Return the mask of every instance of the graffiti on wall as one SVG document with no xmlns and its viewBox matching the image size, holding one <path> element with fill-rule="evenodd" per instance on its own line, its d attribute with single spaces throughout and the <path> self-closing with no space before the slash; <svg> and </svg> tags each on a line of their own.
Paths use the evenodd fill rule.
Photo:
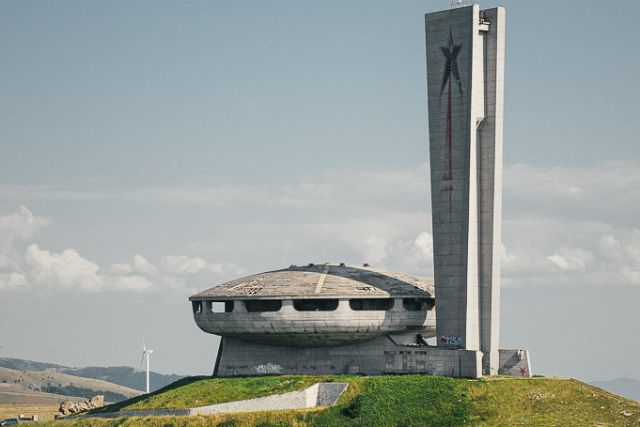
<svg viewBox="0 0 640 427">
<path fill-rule="evenodd" d="M 277 364 L 268 363 L 266 364 L 258 365 L 253 367 L 256 372 L 260 374 L 277 374 L 281 373 L 282 369 L 281 365 Z"/>
<path fill-rule="evenodd" d="M 440 342 L 447 346 L 462 346 L 462 340 L 460 336 L 441 336 L 440 338 Z"/>
</svg>

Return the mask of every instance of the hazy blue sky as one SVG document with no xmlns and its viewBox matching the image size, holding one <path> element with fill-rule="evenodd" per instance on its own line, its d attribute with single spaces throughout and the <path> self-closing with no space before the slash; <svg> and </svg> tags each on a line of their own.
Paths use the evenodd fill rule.
<svg viewBox="0 0 640 427">
<path fill-rule="evenodd" d="M 199 331 L 191 318 L 188 295 L 237 276 L 314 261 L 364 262 L 421 275 L 432 276 L 423 13 L 449 7 L 450 1 L 115 1 L 0 1 L 0 346 L 0 354 L 72 365 L 137 365 L 143 336 L 154 349 L 153 367 L 161 372 L 210 373 L 218 339 Z M 531 349 L 534 371 L 594 380 L 625 376 L 640 379 L 640 222 L 640 25 L 640 1 L 563 2 L 540 1 L 481 1 L 483 8 L 503 4 L 507 10 L 502 347 Z"/>
</svg>

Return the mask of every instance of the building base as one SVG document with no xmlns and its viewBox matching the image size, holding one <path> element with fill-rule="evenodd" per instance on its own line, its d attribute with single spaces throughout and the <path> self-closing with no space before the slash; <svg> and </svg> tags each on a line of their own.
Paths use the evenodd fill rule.
<svg viewBox="0 0 640 427">
<path fill-rule="evenodd" d="M 369 375 L 415 373 L 422 373 L 430 375 L 455 377 L 478 378 L 482 377 L 482 353 L 478 351 L 447 349 L 417 343 L 417 335 L 412 335 L 413 339 L 407 336 L 383 336 L 364 342 L 348 345 L 328 347 L 286 347 L 251 343 L 227 337 L 222 338 L 213 376 L 225 377 L 234 376 L 250 376 L 284 374 L 361 374 Z M 524 351 L 525 359 L 521 358 L 518 350 L 500 350 L 501 367 L 504 355 L 505 367 L 499 374 L 524 376 L 519 368 L 526 365 L 526 376 L 530 375 L 528 353 Z"/>
<path fill-rule="evenodd" d="M 393 341 L 391 336 L 382 336 L 368 341 L 350 345 L 327 347 L 285 347 L 250 343 L 223 336 L 214 375 L 222 377 L 227 376 L 250 376 L 272 374 L 362 374 L 370 375 L 410 373 L 423 373 L 433 375 L 457 377 L 479 378 L 482 374 L 482 353 L 478 351 L 454 350 L 416 344 L 396 344 L 397 341 L 407 342 L 403 339 Z M 417 341 L 414 334 L 413 342 Z"/>
</svg>

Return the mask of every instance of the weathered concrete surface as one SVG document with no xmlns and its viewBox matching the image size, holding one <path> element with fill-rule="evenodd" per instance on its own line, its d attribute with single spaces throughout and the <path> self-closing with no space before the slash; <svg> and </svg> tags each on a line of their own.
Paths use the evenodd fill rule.
<svg viewBox="0 0 640 427">
<path fill-rule="evenodd" d="M 398 272 L 394 272 L 366 265 L 358 266 L 331 263 L 309 264 L 301 266 L 292 265 L 288 268 L 253 275 L 226 282 L 191 296 L 190 301 L 207 300 L 240 300 L 244 299 L 321 298 L 338 297 L 347 298 L 381 298 L 402 296 L 425 297 L 434 295 L 433 280 Z"/>
<path fill-rule="evenodd" d="M 386 335 L 365 342 L 333 347 L 287 347 L 245 342 L 233 338 L 223 337 L 219 356 L 214 375 L 223 377 L 230 376 L 253 376 L 269 374 L 362 374 L 372 375 L 406 373 L 423 373 L 432 375 L 477 378 L 481 376 L 481 353 L 477 351 L 447 349 L 417 344 L 411 345 L 398 345 Z"/>
<path fill-rule="evenodd" d="M 82 415 L 81 417 L 102 418 L 137 417 L 160 416 L 192 416 L 234 412 L 248 412 L 304 409 L 316 407 L 333 405 L 347 388 L 349 383 L 317 383 L 307 388 L 302 390 L 251 399 L 185 409 L 167 410 L 169 409 L 122 411 L 118 412 Z"/>
<path fill-rule="evenodd" d="M 504 375 L 524 377 L 531 377 L 532 375 L 530 358 L 528 350 L 514 349 L 499 349 L 499 374 Z"/>
<path fill-rule="evenodd" d="M 197 324 L 203 331 L 222 336 L 275 345 L 311 347 L 333 346 L 368 340 L 386 334 L 405 333 L 409 330 L 421 333 L 426 338 L 433 337 L 435 333 L 435 298 L 432 281 L 426 279 L 369 267 L 326 263 L 303 266 L 292 266 L 286 269 L 263 273 L 231 281 L 191 296 L 194 318 Z M 361 299 L 389 302 L 391 306 L 384 309 L 355 310 L 350 305 L 354 300 Z M 246 305 L 266 300 L 276 303 L 276 308 L 272 310 L 253 311 Z M 302 310 L 297 303 L 327 301 L 329 306 L 316 310 Z M 403 302 L 415 299 L 426 302 L 420 310 L 408 310 Z M 218 309 L 218 305 L 225 305 L 223 310 Z"/>
<path fill-rule="evenodd" d="M 336 403 L 339 398 L 348 387 L 348 383 L 319 383 L 316 406 L 324 407 L 325 406 L 330 406 Z"/>
<path fill-rule="evenodd" d="M 421 334 L 426 338 L 433 337 L 435 333 L 435 310 L 408 311 L 403 307 L 403 298 L 395 298 L 390 310 L 368 310 L 356 311 L 351 309 L 348 300 L 339 298 L 336 310 L 326 311 L 296 311 L 291 299 L 282 299 L 282 307 L 278 311 L 248 312 L 243 305 L 243 301 L 236 301 L 232 312 L 213 312 L 207 309 L 194 312 L 194 317 L 199 327 L 206 332 L 247 341 L 278 345 L 312 347 L 332 346 L 366 340 L 386 334 L 402 334 L 410 330 Z"/>
<path fill-rule="evenodd" d="M 93 418 L 105 418 L 110 419 L 114 418 L 129 417 L 166 416 L 187 416 L 191 415 L 191 409 L 159 409 L 155 410 L 141 410 L 125 411 L 105 413 L 85 414 L 72 415 L 67 417 L 61 418 L 64 419 Z"/>
<path fill-rule="evenodd" d="M 434 270 L 438 312 L 437 333 L 439 346 L 483 351 L 484 372 L 493 376 L 498 372 L 501 213 L 504 41 L 505 8 L 497 8 L 481 11 L 478 5 L 428 13 L 425 17 L 428 95 Z"/>
<path fill-rule="evenodd" d="M 317 383 L 303 390 L 259 398 L 194 408 L 191 410 L 193 415 L 202 415 L 226 412 L 248 412 L 278 410 L 301 409 L 322 406 L 329 406 L 334 404 L 347 387 L 348 383 Z"/>
</svg>

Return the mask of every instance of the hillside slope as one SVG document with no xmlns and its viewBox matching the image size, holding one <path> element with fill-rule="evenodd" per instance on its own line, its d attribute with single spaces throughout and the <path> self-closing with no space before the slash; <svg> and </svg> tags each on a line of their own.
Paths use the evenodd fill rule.
<svg viewBox="0 0 640 427">
<path fill-rule="evenodd" d="M 554 378 L 541 378 L 525 379 L 500 377 L 477 380 L 470 380 L 414 375 L 401 376 L 291 376 L 244 378 L 188 378 L 151 395 L 139 397 L 110 407 L 109 411 L 160 408 L 185 408 L 261 396 L 304 388 L 309 384 L 320 381 L 345 381 L 351 384 L 335 406 L 320 410 L 217 415 L 204 417 L 155 417 L 108 420 L 104 419 L 82 419 L 59 421 L 50 424 L 57 426 L 173 425 L 181 426 L 230 425 L 237 426 L 389 426 L 452 426 L 463 425 L 486 426 L 541 425 L 579 426 L 592 425 L 638 426 L 640 422 L 640 407 L 637 403 L 575 380 Z"/>
<path fill-rule="evenodd" d="M 610 391 L 614 393 L 640 402 L 640 380 L 637 380 L 629 378 L 618 378 L 607 381 L 590 381 L 589 384 Z"/>
<path fill-rule="evenodd" d="M 104 395 L 107 401 L 115 402 L 140 395 L 140 391 L 119 385 L 100 380 L 74 376 L 50 370 L 44 371 L 31 371 L 0 368 L 0 404 L 17 403 L 35 403 L 39 404 L 57 402 L 68 397 L 81 398 L 89 398 L 98 394 Z"/>
<path fill-rule="evenodd" d="M 70 367 L 54 364 L 14 358 L 0 358 L 0 367 L 17 370 L 38 372 L 41 371 L 53 371 L 65 374 L 81 377 L 102 380 L 107 382 L 142 391 L 145 389 L 145 372 L 134 368 L 125 366 L 115 367 L 88 367 L 80 368 Z M 154 391 L 166 386 L 182 378 L 182 376 L 173 374 L 169 375 L 151 371 L 150 376 L 151 390 Z"/>
</svg>

